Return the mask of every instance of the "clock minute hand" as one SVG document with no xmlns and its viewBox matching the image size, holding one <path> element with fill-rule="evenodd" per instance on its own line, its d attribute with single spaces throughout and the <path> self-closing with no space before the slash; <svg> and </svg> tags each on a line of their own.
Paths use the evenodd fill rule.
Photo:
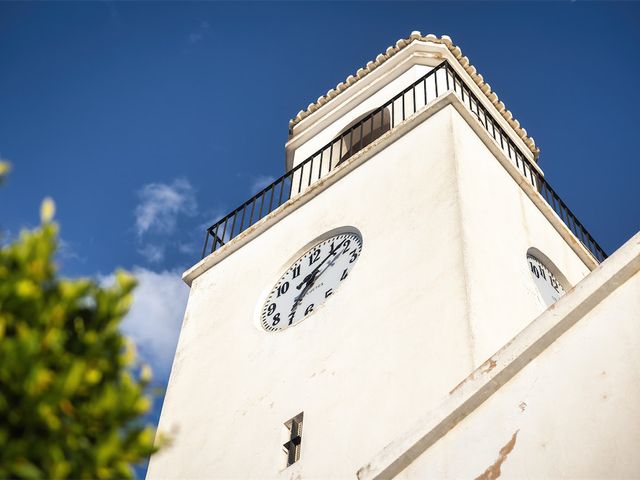
<svg viewBox="0 0 640 480">
<path fill-rule="evenodd" d="M 327 260 L 333 256 L 337 255 L 340 248 L 347 239 L 345 238 L 343 241 L 338 244 L 338 246 L 331 250 L 328 256 L 324 258 L 322 262 L 314 269 L 315 274 L 313 280 L 313 281 L 317 280 L 317 277 L 321 275 L 326 269 L 322 272 L 319 273 L 319 271 L 322 266 Z"/>
<path fill-rule="evenodd" d="M 292 311 L 296 310 L 302 299 L 308 291 L 313 285 L 318 275 L 320 267 L 340 248 L 346 239 L 345 239 L 334 249 L 332 249 L 328 256 L 324 258 L 322 262 L 309 274 L 305 278 L 296 288 L 298 289 L 302 288 L 302 285 L 306 285 L 305 286 L 301 293 L 296 297 Z"/>
<path fill-rule="evenodd" d="M 302 285 L 306 283 L 307 285 L 312 284 L 321 266 L 332 256 L 339 250 L 342 245 L 347 239 L 345 238 L 336 248 L 331 250 L 328 256 L 325 257 L 319 265 L 315 267 L 313 271 L 308 275 L 305 278 L 296 288 L 298 289 L 302 288 Z"/>
<path fill-rule="evenodd" d="M 304 284 L 305 286 L 301 293 L 296 298 L 293 305 L 291 311 L 294 315 L 303 298 L 309 290 L 314 284 L 317 278 L 320 267 L 333 255 L 335 254 L 347 239 L 345 238 L 335 249 L 331 249 L 330 254 L 308 275 L 305 278 L 297 287 L 299 290 Z"/>
</svg>

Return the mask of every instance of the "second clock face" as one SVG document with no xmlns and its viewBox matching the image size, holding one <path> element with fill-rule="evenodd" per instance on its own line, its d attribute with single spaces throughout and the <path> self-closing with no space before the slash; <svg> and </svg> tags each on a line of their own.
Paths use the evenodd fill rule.
<svg viewBox="0 0 640 480">
<path fill-rule="evenodd" d="M 332 236 L 318 243 L 311 248 L 291 265 L 278 281 L 265 302 L 261 315 L 261 324 L 264 329 L 272 332 L 282 330 L 298 323 L 320 306 L 331 296 L 335 294 L 338 289 L 347 278 L 350 272 L 360 255 L 362 247 L 362 240 L 359 234 L 352 232 L 348 232 Z"/>
<path fill-rule="evenodd" d="M 549 306 L 557 301 L 565 292 L 563 287 L 546 265 L 533 255 L 527 253 L 527 260 L 532 277 L 541 297 L 547 306 Z"/>
</svg>

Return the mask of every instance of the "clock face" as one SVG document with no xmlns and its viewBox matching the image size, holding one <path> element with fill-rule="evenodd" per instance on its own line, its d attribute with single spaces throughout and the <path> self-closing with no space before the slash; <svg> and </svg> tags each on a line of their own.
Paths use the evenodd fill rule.
<svg viewBox="0 0 640 480">
<path fill-rule="evenodd" d="M 547 267 L 541 261 L 531 254 L 527 254 L 527 260 L 530 272 L 533 279 L 544 302 L 549 306 L 557 301 L 565 292 L 564 288 Z"/>
<path fill-rule="evenodd" d="M 353 231 L 332 236 L 316 244 L 290 266 L 278 281 L 265 302 L 261 315 L 261 323 L 263 328 L 268 331 L 273 332 L 285 329 L 298 323 L 308 316 L 334 294 L 348 277 L 351 270 L 359 258 L 362 247 L 362 237 Z"/>
</svg>

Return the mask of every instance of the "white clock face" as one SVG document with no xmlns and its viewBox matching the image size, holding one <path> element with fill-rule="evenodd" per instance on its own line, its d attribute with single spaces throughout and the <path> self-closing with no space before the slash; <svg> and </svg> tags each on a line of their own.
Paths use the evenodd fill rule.
<svg viewBox="0 0 640 480">
<path fill-rule="evenodd" d="M 319 242 L 293 263 L 279 280 L 267 298 L 261 313 L 261 323 L 263 328 L 268 331 L 273 332 L 285 329 L 298 323 L 315 310 L 334 294 L 348 277 L 351 270 L 359 258 L 362 248 L 362 238 L 355 231 L 336 235 Z"/>
<path fill-rule="evenodd" d="M 557 301 L 565 292 L 564 288 L 560 283 L 545 265 L 533 255 L 527 253 L 527 261 L 531 275 L 544 302 L 549 306 Z"/>
</svg>

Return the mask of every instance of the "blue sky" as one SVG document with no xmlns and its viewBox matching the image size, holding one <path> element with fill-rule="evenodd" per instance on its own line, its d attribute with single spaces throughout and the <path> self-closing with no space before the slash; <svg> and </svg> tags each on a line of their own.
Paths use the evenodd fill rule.
<svg viewBox="0 0 640 480">
<path fill-rule="evenodd" d="M 198 260 L 205 228 L 283 172 L 288 122 L 296 113 L 412 30 L 451 36 L 542 149 L 540 164 L 548 180 L 605 250 L 611 253 L 640 228 L 638 130 L 640 55 L 640 3 L 421 3 L 417 2 L 285 3 L 128 2 L 4 3 L 0 4 L 0 156 L 14 165 L 8 182 L 0 191 L 0 228 L 8 239 L 37 222 L 39 205 L 45 195 L 54 198 L 61 227 L 61 271 L 68 276 L 89 275 L 105 279 L 117 266 L 133 270 L 142 282 L 124 328 L 156 370 L 158 384 L 165 385 L 187 295 L 179 274 Z"/>
</svg>

